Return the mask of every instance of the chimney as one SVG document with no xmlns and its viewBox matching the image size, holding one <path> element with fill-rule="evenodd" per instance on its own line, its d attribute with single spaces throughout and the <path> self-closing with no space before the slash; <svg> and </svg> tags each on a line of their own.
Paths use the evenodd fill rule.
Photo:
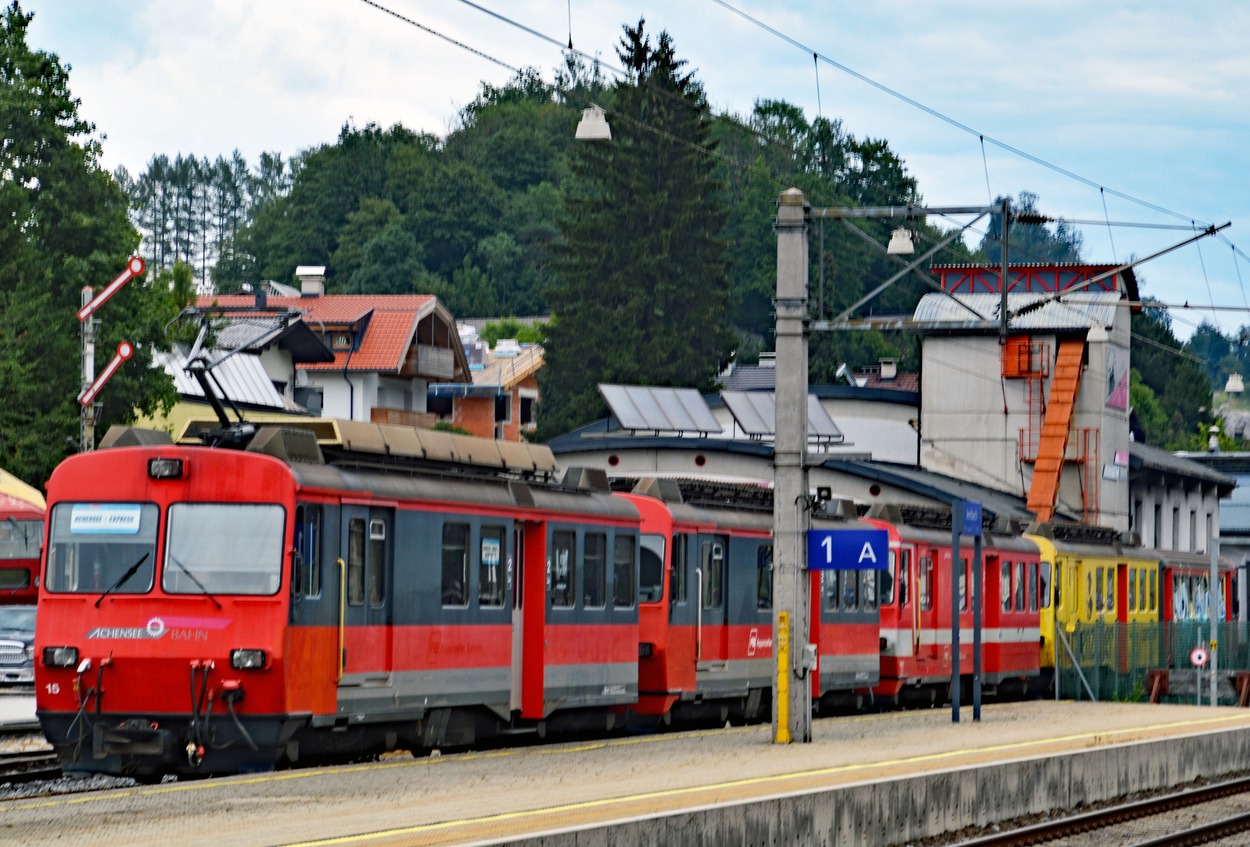
<svg viewBox="0 0 1250 847">
<path fill-rule="evenodd" d="M 891 359 L 880 359 L 880 377 L 882 381 L 897 379 L 897 359 L 889 358 Z"/>
<path fill-rule="evenodd" d="M 295 274 L 300 284 L 301 296 L 308 298 L 324 295 L 325 266 L 300 266 L 296 268 Z"/>
</svg>

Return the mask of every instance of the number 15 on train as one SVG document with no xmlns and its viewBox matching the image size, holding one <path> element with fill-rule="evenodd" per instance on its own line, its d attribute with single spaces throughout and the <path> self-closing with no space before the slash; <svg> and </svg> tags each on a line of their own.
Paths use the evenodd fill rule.
<svg viewBox="0 0 1250 847">
<path fill-rule="evenodd" d="M 814 570 L 834 569 L 845 570 L 888 570 L 888 534 L 886 530 L 870 529 L 848 529 L 816 530 L 807 531 L 808 568 Z"/>
</svg>

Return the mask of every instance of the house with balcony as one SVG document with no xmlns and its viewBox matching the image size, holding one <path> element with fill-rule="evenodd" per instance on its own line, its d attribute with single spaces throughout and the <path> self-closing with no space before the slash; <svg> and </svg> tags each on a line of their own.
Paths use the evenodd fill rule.
<svg viewBox="0 0 1250 847">
<path fill-rule="evenodd" d="M 324 292 L 324 266 L 300 266 L 295 273 L 301 284 L 298 290 L 267 282 L 263 291 L 253 294 L 201 297 L 200 308 L 260 308 L 297 310 L 303 322 L 330 350 L 331 360 L 296 364 L 291 392 L 293 401 L 314 416 L 431 428 L 439 419 L 426 408 L 430 386 L 446 382 L 471 382 L 468 365 L 451 312 L 434 295 L 329 295 Z"/>
<path fill-rule="evenodd" d="M 536 429 L 536 408 L 539 395 L 536 375 L 544 363 L 544 348 L 539 343 L 523 344 L 513 339 L 499 339 L 493 349 L 478 337 L 474 326 L 460 325 L 460 339 L 469 364 L 471 380 L 465 383 L 441 383 L 430 385 L 428 409 L 442 420 L 475 436 L 520 442 Z"/>
</svg>

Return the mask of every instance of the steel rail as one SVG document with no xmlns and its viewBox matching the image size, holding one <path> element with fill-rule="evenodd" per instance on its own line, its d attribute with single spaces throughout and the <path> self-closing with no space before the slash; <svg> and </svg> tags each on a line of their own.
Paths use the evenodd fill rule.
<svg viewBox="0 0 1250 847">
<path fill-rule="evenodd" d="M 1061 838 L 1216 800 L 1222 798 L 1250 792 L 1250 776 L 1139 801 L 1115 805 L 1102 809 L 958 842 L 956 847 L 1019 847 L 1044 843 Z M 1175 845 L 1206 842 L 1202 841 L 1161 841 L 1144 843 L 1138 847 L 1171 847 Z M 1184 833 L 1176 833 L 1172 838 L 1196 833 L 1202 827 L 1191 827 Z"/>
</svg>

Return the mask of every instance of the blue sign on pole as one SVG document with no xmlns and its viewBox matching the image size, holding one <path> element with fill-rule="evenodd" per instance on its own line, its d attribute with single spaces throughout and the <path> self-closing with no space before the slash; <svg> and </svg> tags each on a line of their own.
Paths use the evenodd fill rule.
<svg viewBox="0 0 1250 847">
<path fill-rule="evenodd" d="M 813 529 L 807 532 L 808 568 L 815 570 L 833 569 L 888 570 L 888 531 L 879 529 L 844 529 L 822 530 Z"/>
<path fill-rule="evenodd" d="M 963 501 L 963 511 L 964 515 L 963 528 L 963 534 L 979 537 L 982 535 L 982 503 L 971 501 Z"/>
</svg>

